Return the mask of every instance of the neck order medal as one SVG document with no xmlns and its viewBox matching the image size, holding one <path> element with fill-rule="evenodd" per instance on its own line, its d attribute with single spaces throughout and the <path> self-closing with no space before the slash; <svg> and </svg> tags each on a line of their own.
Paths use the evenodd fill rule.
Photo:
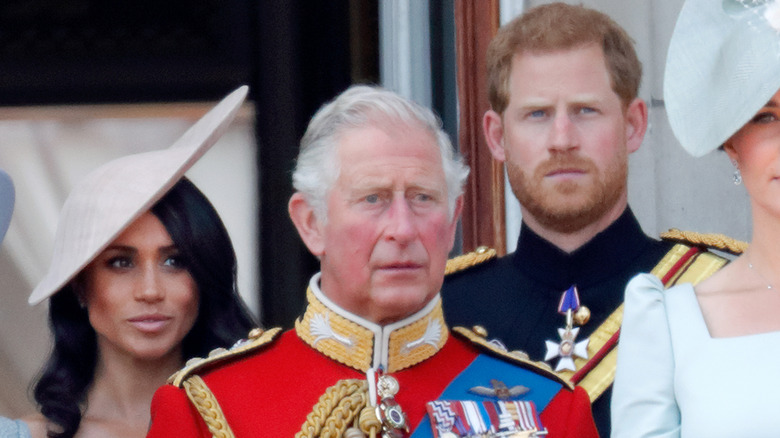
<svg viewBox="0 0 780 438">
<path fill-rule="evenodd" d="M 562 294 L 558 308 L 558 312 L 566 317 L 566 322 L 565 328 L 559 328 L 558 331 L 561 341 L 557 343 L 549 340 L 545 341 L 547 351 L 544 360 L 549 361 L 557 357 L 560 358 L 555 368 L 556 372 L 566 369 L 575 371 L 574 357 L 579 357 L 584 359 L 588 358 L 587 348 L 589 339 L 578 342 L 574 342 L 579 332 L 579 327 L 573 327 L 574 323 L 574 315 L 581 307 L 577 289 L 574 284 Z"/>
</svg>

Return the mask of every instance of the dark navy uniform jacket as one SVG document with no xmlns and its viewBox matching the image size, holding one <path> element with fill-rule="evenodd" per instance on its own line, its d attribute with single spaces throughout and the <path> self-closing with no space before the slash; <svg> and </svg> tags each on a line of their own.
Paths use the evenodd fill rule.
<svg viewBox="0 0 780 438">
<path fill-rule="evenodd" d="M 540 237 L 523 223 L 515 252 L 447 276 L 442 290 L 445 318 L 451 326 L 466 326 L 481 325 L 487 329 L 488 337 L 500 339 L 509 350 L 524 350 L 532 360 L 543 360 L 546 352 L 545 340 L 561 342 L 557 330 L 565 326 L 565 319 L 557 310 L 561 294 L 572 285 L 577 285 L 581 303 L 591 310 L 591 320 L 582 327 L 576 341 L 584 340 L 622 303 L 626 284 L 637 273 L 650 272 L 673 245 L 653 239 L 644 234 L 631 210 L 627 208 L 621 216 L 605 230 L 574 252 L 567 253 Z M 611 388 L 592 404 L 594 417 L 601 436 L 609 436 L 609 403 L 611 396 Z"/>
</svg>

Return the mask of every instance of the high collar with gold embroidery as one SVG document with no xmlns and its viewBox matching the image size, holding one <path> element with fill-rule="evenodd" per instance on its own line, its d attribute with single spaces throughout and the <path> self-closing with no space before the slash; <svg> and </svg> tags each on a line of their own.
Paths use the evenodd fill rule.
<svg viewBox="0 0 780 438">
<path fill-rule="evenodd" d="M 386 372 L 395 372 L 417 364 L 436 354 L 444 345 L 449 335 L 449 330 L 444 321 L 440 297 L 438 293 L 422 310 L 400 321 L 384 326 L 380 326 L 339 307 L 323 294 L 319 287 L 320 274 L 316 274 L 311 280 L 307 292 L 308 305 L 303 317 L 297 320 L 295 326 L 297 335 L 314 349 L 339 362 L 363 372 L 369 369 L 382 367 Z"/>
</svg>

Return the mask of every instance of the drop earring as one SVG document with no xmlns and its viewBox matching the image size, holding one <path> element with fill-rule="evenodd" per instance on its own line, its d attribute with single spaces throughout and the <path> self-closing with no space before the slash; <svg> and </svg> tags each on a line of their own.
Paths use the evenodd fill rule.
<svg viewBox="0 0 780 438">
<path fill-rule="evenodd" d="M 76 297 L 79 308 L 83 310 L 87 308 L 86 304 L 85 295 L 80 285 L 81 284 L 75 284 L 73 285 L 74 291 L 75 297 Z"/>
<path fill-rule="evenodd" d="M 737 162 L 736 161 L 732 161 L 733 165 L 735 166 L 735 170 L 733 176 L 733 181 L 734 185 L 740 185 L 742 182 L 742 176 Z"/>
<path fill-rule="evenodd" d="M 739 169 L 737 169 L 734 171 L 733 178 L 733 183 L 736 185 L 740 185 L 742 182 L 742 177 Z"/>
</svg>

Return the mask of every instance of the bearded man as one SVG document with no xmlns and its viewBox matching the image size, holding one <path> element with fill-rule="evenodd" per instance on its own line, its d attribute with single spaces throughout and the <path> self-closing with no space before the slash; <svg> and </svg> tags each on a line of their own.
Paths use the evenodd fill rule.
<svg viewBox="0 0 780 438">
<path fill-rule="evenodd" d="M 555 3 L 533 8 L 499 29 L 487 52 L 490 109 L 483 117 L 483 130 L 493 158 L 505 164 L 512 189 L 521 206 L 522 224 L 516 251 L 498 259 L 486 254 L 465 255 L 464 259 L 480 259 L 481 263 L 447 276 L 443 289 L 445 318 L 454 325 L 481 325 L 490 337 L 501 341 L 508 350 L 523 350 L 534 360 L 548 360 L 557 372 L 588 390 L 600 435 L 609 437 L 609 404 L 625 285 L 636 273 L 652 271 L 663 277 L 672 266 L 679 275 L 677 262 L 691 247 L 656 240 L 645 235 L 627 203 L 628 156 L 639 148 L 647 128 L 648 110 L 645 102 L 637 97 L 642 69 L 630 38 L 624 30 L 605 14 L 580 6 Z M 711 261 L 706 271 L 696 271 L 700 279 L 724 263 L 700 248 L 693 248 Z"/>
</svg>

